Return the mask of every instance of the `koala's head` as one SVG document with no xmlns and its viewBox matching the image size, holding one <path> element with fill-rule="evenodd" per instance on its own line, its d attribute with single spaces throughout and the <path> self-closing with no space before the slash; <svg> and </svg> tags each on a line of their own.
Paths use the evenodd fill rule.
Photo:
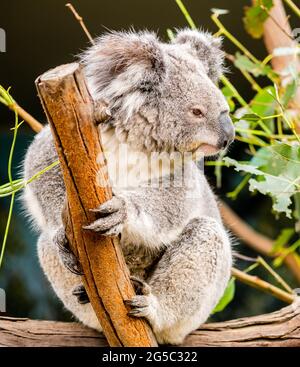
<svg viewBox="0 0 300 367">
<path fill-rule="evenodd" d="M 116 135 L 121 142 L 126 142 L 138 149 L 149 151 L 199 151 L 207 155 L 215 154 L 220 150 L 227 147 L 234 137 L 234 129 L 229 116 L 229 110 L 226 100 L 216 85 L 221 74 L 224 55 L 220 48 L 221 40 L 207 33 L 182 29 L 171 43 L 161 43 L 153 33 L 145 32 L 133 33 L 115 32 L 99 37 L 94 45 L 83 54 L 82 60 L 89 88 L 94 100 L 103 100 L 108 104 L 113 117 L 107 126 L 115 128 Z"/>
</svg>

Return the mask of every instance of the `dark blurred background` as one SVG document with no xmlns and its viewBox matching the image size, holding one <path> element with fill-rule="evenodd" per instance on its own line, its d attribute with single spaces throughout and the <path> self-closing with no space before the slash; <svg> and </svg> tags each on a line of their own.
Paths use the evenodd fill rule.
<svg viewBox="0 0 300 367">
<path fill-rule="evenodd" d="M 89 44 L 80 26 L 65 6 L 65 0 L 25 0 L 2 0 L 0 7 L 0 27 L 6 31 L 7 53 L 0 53 L 0 84 L 6 88 L 12 86 L 11 93 L 21 106 L 43 123 L 45 119 L 34 85 L 35 78 L 50 68 L 73 61 L 75 56 Z M 0 287 L 7 291 L 7 315 L 14 316 L 70 321 L 71 317 L 56 298 L 39 266 L 36 251 L 36 236 L 22 210 L 20 199 L 15 206 L 3 266 L 0 270 Z M 167 40 L 166 29 L 185 27 L 186 23 L 174 0 L 118 0 L 111 1 L 99 0 L 74 0 L 73 4 L 84 19 L 88 28 L 93 36 L 101 35 L 107 28 L 116 30 L 127 29 L 132 26 L 136 29 L 150 29 L 158 32 L 162 39 Z M 241 178 L 231 170 L 223 169 L 223 188 L 215 191 L 233 207 L 237 213 L 255 228 L 274 239 L 281 229 L 290 224 L 283 218 L 276 222 L 271 212 L 271 201 L 261 195 L 250 195 L 247 189 L 243 190 L 238 199 L 233 202 L 226 199 L 225 194 L 236 186 Z M 185 0 L 185 4 L 197 25 L 214 33 L 217 29 L 210 19 L 211 8 L 229 9 L 230 13 L 221 17 L 225 26 L 259 58 L 264 58 L 266 54 L 262 40 L 252 40 L 244 30 L 242 21 L 243 7 L 252 2 L 244 0 L 213 0 L 209 1 Z M 235 299 L 226 310 L 214 316 L 214 320 L 220 320 L 257 314 L 271 311 L 282 306 L 276 299 L 238 283 Z M 7 167 L 8 153 L 12 138 L 13 114 L 0 104 L 0 183 L 7 182 Z M 19 131 L 14 160 L 14 177 L 19 176 L 25 151 L 34 135 L 25 123 Z M 248 83 L 237 70 L 232 67 L 229 77 L 244 98 L 249 99 L 254 94 Z M 7 217 L 9 200 L 0 199 L 0 242 L 1 244 Z M 242 159 L 245 146 L 235 143 L 229 155 L 237 159 Z M 256 255 L 240 242 L 236 249 L 240 252 L 250 256 Z M 226 52 L 233 53 L 237 50 L 229 41 L 225 40 Z M 216 184 L 212 168 L 206 170 L 212 184 Z M 281 268 L 280 273 L 296 287 L 285 270 Z M 266 273 L 260 270 L 256 273 L 266 278 Z M 236 266 L 245 267 L 249 264 L 238 262 Z"/>
</svg>

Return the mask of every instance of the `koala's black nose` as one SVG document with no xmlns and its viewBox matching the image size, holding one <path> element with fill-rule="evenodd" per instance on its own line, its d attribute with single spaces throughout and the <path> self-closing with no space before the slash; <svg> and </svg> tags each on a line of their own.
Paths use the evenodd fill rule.
<svg viewBox="0 0 300 367">
<path fill-rule="evenodd" d="M 229 112 L 222 112 L 219 119 L 221 134 L 219 141 L 219 147 L 220 149 L 224 149 L 231 144 L 234 139 L 235 135 L 234 127 L 231 119 L 228 113 Z"/>
</svg>

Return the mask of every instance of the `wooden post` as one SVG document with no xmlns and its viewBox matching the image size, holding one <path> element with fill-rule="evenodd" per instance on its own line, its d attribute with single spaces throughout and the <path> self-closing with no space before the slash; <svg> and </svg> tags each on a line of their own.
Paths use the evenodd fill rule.
<svg viewBox="0 0 300 367">
<path fill-rule="evenodd" d="M 95 219 L 95 214 L 89 211 L 112 197 L 112 193 L 108 181 L 107 169 L 93 113 L 93 103 L 86 86 L 82 71 L 77 63 L 60 66 L 43 74 L 36 80 L 36 84 L 40 98 L 50 124 L 60 162 L 66 189 L 68 206 L 67 235 L 73 250 L 78 256 L 84 272 L 83 281 L 93 308 L 98 318 L 110 346 L 156 346 L 157 344 L 149 326 L 144 319 L 135 319 L 127 315 L 128 310 L 123 301 L 132 298 L 135 293 L 130 281 L 128 270 L 117 238 L 109 238 L 83 230 L 82 226 L 91 223 Z"/>
</svg>

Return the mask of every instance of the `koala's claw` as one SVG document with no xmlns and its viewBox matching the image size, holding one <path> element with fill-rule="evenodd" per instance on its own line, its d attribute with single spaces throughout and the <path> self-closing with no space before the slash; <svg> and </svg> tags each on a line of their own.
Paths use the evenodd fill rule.
<svg viewBox="0 0 300 367">
<path fill-rule="evenodd" d="M 153 296 L 151 292 L 151 287 L 143 280 L 135 276 L 131 276 L 130 278 L 134 284 L 135 289 L 137 294 L 136 296 L 129 300 L 125 300 L 124 303 L 132 309 L 128 311 L 128 315 L 136 317 L 148 317 L 152 313 L 153 305 Z"/>
<path fill-rule="evenodd" d="M 72 294 L 77 297 L 77 299 L 78 303 L 82 304 L 86 304 L 90 302 L 89 298 L 86 292 L 84 285 L 81 284 L 73 289 Z"/>
<path fill-rule="evenodd" d="M 135 276 L 130 276 L 130 278 L 133 283 L 135 290 L 138 295 L 149 295 L 151 292 L 151 287 L 143 280 Z"/>
<path fill-rule="evenodd" d="M 131 311 L 128 311 L 128 315 L 136 317 L 147 317 L 149 314 L 149 310 L 151 306 L 151 301 L 149 296 L 143 295 L 136 295 L 138 296 L 134 296 L 131 300 L 125 300 L 124 302 L 126 305 L 131 307 Z"/>
<path fill-rule="evenodd" d="M 123 224 L 127 216 L 126 211 L 125 204 L 125 200 L 115 196 L 111 199 L 101 205 L 97 208 L 90 210 L 95 213 L 100 217 L 92 223 L 83 227 L 83 229 L 90 230 L 94 231 L 106 236 L 116 236 L 121 233 L 123 228 Z"/>
<path fill-rule="evenodd" d="M 101 214 L 110 214 L 118 211 L 124 207 L 125 207 L 125 203 L 123 199 L 119 197 L 115 196 L 113 196 L 112 199 L 109 200 L 105 202 L 97 208 L 93 209 L 90 210 L 92 211 Z"/>
<path fill-rule="evenodd" d="M 77 275 L 83 275 L 83 273 L 81 265 L 76 257 L 71 250 L 69 244 L 68 240 L 65 233 L 64 227 L 62 225 L 57 231 L 53 238 L 53 241 L 58 248 L 59 254 L 62 261 L 64 265 L 68 270 Z"/>
</svg>

